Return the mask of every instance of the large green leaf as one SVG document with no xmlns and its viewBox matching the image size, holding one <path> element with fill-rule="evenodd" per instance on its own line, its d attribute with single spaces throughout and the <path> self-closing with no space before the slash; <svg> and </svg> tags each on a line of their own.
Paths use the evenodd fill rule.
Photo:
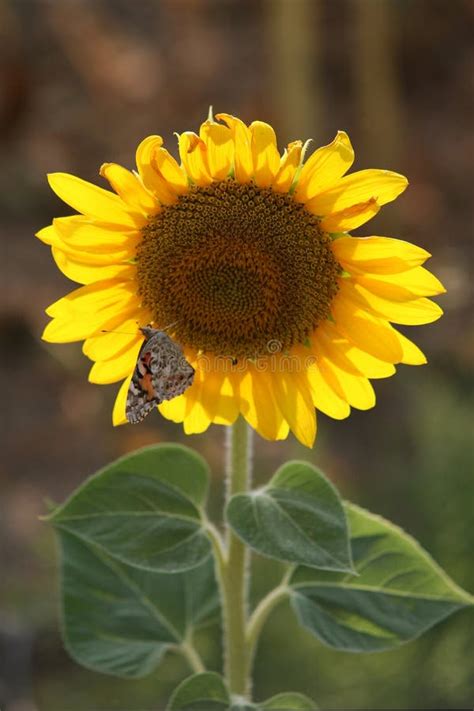
<svg viewBox="0 0 474 711">
<path fill-rule="evenodd" d="M 167 648 L 178 646 L 187 638 L 191 630 L 206 624 L 218 614 L 218 595 L 211 558 L 199 566 L 181 573 L 171 574 L 155 573 L 125 564 L 106 554 L 102 547 L 92 545 L 64 530 L 58 529 L 61 548 L 61 587 L 63 614 L 63 634 L 66 647 L 73 658 L 81 664 L 93 670 L 125 677 L 141 677 L 154 670 Z"/>
<path fill-rule="evenodd" d="M 127 564 L 157 572 L 178 572 L 198 565 L 210 555 L 210 542 L 202 528 L 200 508 L 204 501 L 208 480 L 208 466 L 198 454 L 182 446 L 171 444 L 164 444 L 145 448 L 125 456 L 106 467 L 83 484 L 66 503 L 54 511 L 50 519 L 57 529 L 68 531 L 85 542 L 98 546 L 106 553 Z"/>
<path fill-rule="evenodd" d="M 347 521 L 344 509 L 337 491 L 321 472 L 309 463 L 296 461 L 284 464 L 264 488 L 248 493 L 235 495 L 230 501 L 226 513 L 229 523 L 240 538 L 260 554 L 273 558 L 327 570 L 347 571 L 352 569 Z"/>
<path fill-rule="evenodd" d="M 168 707 L 168 711 L 315 711 L 318 707 L 307 697 L 298 693 L 288 692 L 279 694 L 264 702 L 252 703 L 241 697 L 233 696 L 229 693 L 226 683 L 220 675 L 212 672 L 206 672 L 193 675 L 182 682 L 176 689 L 172 695 Z"/>
<path fill-rule="evenodd" d="M 453 612 L 472 604 L 473 598 L 455 585 L 413 538 L 391 523 L 352 504 L 346 504 L 351 530 L 352 553 L 358 576 L 323 572 L 304 567 L 297 568 L 290 581 L 292 605 L 302 625 L 329 646 L 346 651 L 361 652 L 373 652 L 389 649 L 414 638 Z"/>
</svg>

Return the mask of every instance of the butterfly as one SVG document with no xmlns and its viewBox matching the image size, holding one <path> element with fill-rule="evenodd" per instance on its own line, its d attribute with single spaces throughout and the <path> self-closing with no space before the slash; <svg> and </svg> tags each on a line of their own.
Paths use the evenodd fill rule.
<svg viewBox="0 0 474 711">
<path fill-rule="evenodd" d="M 192 385 L 195 372 L 194 368 L 186 361 L 180 346 L 163 331 L 148 326 L 139 328 L 145 338 L 138 355 L 136 366 L 132 377 L 127 395 L 126 406 L 126 419 L 133 424 L 141 422 L 155 406 L 166 400 L 170 400 L 181 394 Z"/>
</svg>

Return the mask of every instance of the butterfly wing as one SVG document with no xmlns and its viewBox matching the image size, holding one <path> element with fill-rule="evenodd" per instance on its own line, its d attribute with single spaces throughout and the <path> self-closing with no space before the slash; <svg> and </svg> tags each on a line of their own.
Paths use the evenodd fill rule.
<svg viewBox="0 0 474 711">
<path fill-rule="evenodd" d="M 145 341 L 139 353 L 136 366 L 132 377 L 127 395 L 126 408 L 126 416 L 128 421 L 133 424 L 141 422 L 161 400 L 158 398 L 153 385 L 152 374 L 152 367 L 153 353 L 150 349 L 150 341 Z"/>
<path fill-rule="evenodd" d="M 179 345 L 163 332 L 150 330 L 145 333 L 147 337 L 139 353 L 127 396 L 126 409 L 126 416 L 128 421 L 133 424 L 141 422 L 154 407 L 163 401 L 172 399 L 183 393 L 193 382 L 195 372 L 193 367 L 187 362 Z"/>
<path fill-rule="evenodd" d="M 163 332 L 161 332 L 154 337 L 160 342 L 153 350 L 153 358 L 151 366 L 152 376 L 152 382 L 154 389 L 161 401 L 166 400 L 170 400 L 183 393 L 186 389 L 192 385 L 195 372 L 194 368 L 187 362 L 183 354 L 181 347 L 170 338 Z"/>
</svg>

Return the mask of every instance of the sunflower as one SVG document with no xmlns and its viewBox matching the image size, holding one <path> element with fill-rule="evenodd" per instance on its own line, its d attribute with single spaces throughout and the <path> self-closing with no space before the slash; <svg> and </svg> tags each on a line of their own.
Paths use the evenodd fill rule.
<svg viewBox="0 0 474 711">
<path fill-rule="evenodd" d="M 148 325 L 167 331 L 196 370 L 193 384 L 181 395 L 158 406 L 163 417 L 183 423 L 186 434 L 204 432 L 211 423 L 229 425 L 241 414 L 256 431 L 269 440 L 286 439 L 290 429 L 303 444 L 312 447 L 316 433 L 316 410 L 338 420 L 348 417 L 351 407 L 366 411 L 376 403 L 370 379 L 392 376 L 398 363 L 417 365 L 427 362 L 421 350 L 391 325 L 419 325 L 437 320 L 443 311 L 426 297 L 444 292 L 442 284 L 421 265 L 431 254 L 403 240 L 381 236 L 354 237 L 349 235 L 405 190 L 407 178 L 388 170 L 367 169 L 346 175 L 355 157 L 348 135 L 341 130 L 330 144 L 317 149 L 304 161 L 307 144 L 294 140 L 280 156 L 273 127 L 258 120 L 248 126 L 236 117 L 222 113 L 205 121 L 197 133 L 187 131 L 178 136 L 179 162 L 164 148 L 161 136 L 149 136 L 140 143 L 136 155 L 137 171 L 130 171 L 114 163 L 105 163 L 99 171 L 115 192 L 98 187 L 70 174 L 56 173 L 47 176 L 52 190 L 79 214 L 55 219 L 36 236 L 50 246 L 58 269 L 81 286 L 46 309 L 51 319 L 42 336 L 48 342 L 84 341 L 83 353 L 93 361 L 89 381 L 104 384 L 122 381 L 113 410 L 113 424 L 124 424 L 127 391 L 144 335 L 138 328 Z"/>
</svg>

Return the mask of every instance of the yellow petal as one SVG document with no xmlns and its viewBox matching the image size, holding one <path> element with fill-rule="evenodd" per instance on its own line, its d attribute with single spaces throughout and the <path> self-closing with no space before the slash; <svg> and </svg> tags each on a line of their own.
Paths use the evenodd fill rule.
<svg viewBox="0 0 474 711">
<path fill-rule="evenodd" d="M 116 426 L 126 424 L 127 420 L 125 412 L 126 408 L 126 401 L 132 375 L 130 375 L 122 384 L 119 390 L 114 404 L 112 416 L 113 425 Z"/>
<path fill-rule="evenodd" d="M 184 132 L 178 137 L 179 152 L 182 165 L 191 180 L 197 185 L 201 187 L 209 185 L 212 181 L 207 162 L 207 151 L 206 144 L 194 132 Z"/>
<path fill-rule="evenodd" d="M 350 300 L 341 288 L 333 302 L 332 313 L 337 331 L 357 347 L 378 359 L 390 363 L 400 362 L 402 355 L 401 347 L 389 324 L 385 321 L 369 313 L 358 304 Z"/>
<path fill-rule="evenodd" d="M 308 447 L 312 447 L 316 436 L 316 416 L 306 372 L 284 372 L 278 367 L 277 372 L 273 373 L 272 386 L 276 401 L 279 408 L 294 434 L 301 443 Z"/>
<path fill-rule="evenodd" d="M 43 228 L 37 232 L 35 236 L 39 239 L 44 243 L 51 246 L 58 246 L 62 243 L 53 224 L 52 224 Z"/>
<path fill-rule="evenodd" d="M 40 230 L 36 235 L 42 242 L 69 254 L 73 257 L 80 260 L 81 253 L 89 263 L 96 264 L 115 264 L 114 254 L 95 253 L 94 251 L 88 253 L 80 250 L 75 249 L 64 241 L 57 227 L 56 221 L 59 219 L 69 219 L 67 218 L 54 218 L 53 224 Z"/>
<path fill-rule="evenodd" d="M 332 324 L 328 322 L 318 327 L 315 332 L 312 339 L 312 349 L 318 364 L 323 360 L 329 361 L 335 364 L 340 368 L 354 375 L 360 375 L 360 373 L 352 361 L 347 357 L 346 352 L 350 349 L 350 345 L 347 340 L 340 336 Z"/>
<path fill-rule="evenodd" d="M 61 223 L 61 220 L 67 220 L 67 218 L 55 218 L 53 221 L 53 228 L 56 236 L 50 235 L 48 238 L 53 248 L 58 249 L 66 254 L 68 259 L 72 261 L 87 265 L 99 265 L 106 266 L 123 264 L 128 266 L 130 261 L 135 258 L 136 248 L 126 246 L 122 247 L 111 244 L 107 247 L 96 249 L 92 248 L 84 249 L 81 245 L 74 242 L 74 234 L 76 230 L 67 223 Z M 63 234 L 69 235 L 67 233 L 73 233 L 72 239 L 64 239 Z"/>
<path fill-rule="evenodd" d="M 418 297 L 438 295 L 446 292 L 446 290 L 439 280 L 430 272 L 426 269 L 420 266 L 410 270 L 396 274 L 376 275 L 366 275 L 356 273 L 353 278 L 354 282 L 360 285 L 369 291 L 385 299 L 393 301 L 407 301 Z"/>
<path fill-rule="evenodd" d="M 277 174 L 280 166 L 280 155 L 277 148 L 276 136 L 274 130 L 270 125 L 260 121 L 255 121 L 250 125 L 250 129 L 252 137 L 251 143 L 254 172 L 253 176 L 256 184 L 261 187 L 269 187 Z"/>
<path fill-rule="evenodd" d="M 320 371 L 314 358 L 313 361 L 307 365 L 307 377 L 314 406 L 319 410 L 331 418 L 341 420 L 349 416 L 350 412 L 350 407 L 347 402 L 339 397 L 329 386 L 322 376 Z"/>
<path fill-rule="evenodd" d="M 111 225 L 106 226 L 81 215 L 75 215 L 66 217 L 54 218 L 52 224 L 40 230 L 36 235 L 41 241 L 48 245 L 58 247 L 64 251 L 89 253 L 89 258 L 97 257 L 96 263 L 100 263 L 102 258 L 116 261 L 118 259 L 132 259 L 135 255 L 136 247 L 142 236 L 137 229 L 130 230 Z"/>
<path fill-rule="evenodd" d="M 317 364 L 317 367 L 322 379 L 323 379 L 326 384 L 328 388 L 336 397 L 340 399 L 347 404 L 350 409 L 349 403 L 347 403 L 345 394 L 337 378 L 332 370 L 328 367 L 327 362 L 322 362 L 321 364 Z"/>
<path fill-rule="evenodd" d="M 145 188 L 138 177 L 130 171 L 115 163 L 104 163 L 100 169 L 100 175 L 106 178 L 115 192 L 122 198 L 122 200 L 132 208 L 146 215 L 150 215 L 154 214 L 159 210 L 159 206 L 157 202 L 154 198 Z"/>
<path fill-rule="evenodd" d="M 347 360 L 351 362 L 358 372 L 368 378 L 382 378 L 390 376 L 395 373 L 395 368 L 393 364 L 382 361 L 363 351 L 358 348 L 352 343 L 340 335 L 332 322 L 326 321 L 318 326 L 312 338 L 313 343 L 324 335 L 328 339 L 332 346 L 332 350 L 328 348 L 327 350 L 329 354 L 333 353 L 335 348 L 342 352 L 344 358 L 342 361 L 335 358 L 335 362 L 350 372 L 354 373 L 355 371 L 347 368 Z"/>
<path fill-rule="evenodd" d="M 275 191 L 285 193 L 289 191 L 293 183 L 297 171 L 300 165 L 302 149 L 302 141 L 298 140 L 289 144 L 285 153 L 280 162 L 280 167 L 272 186 Z"/>
<path fill-rule="evenodd" d="M 88 284 L 100 280 L 115 278 L 134 278 L 136 271 L 136 267 L 132 265 L 116 264 L 92 264 L 75 259 L 68 253 L 56 247 L 52 247 L 52 255 L 60 271 L 73 281 L 83 284 Z"/>
<path fill-rule="evenodd" d="M 200 137 L 204 142 L 207 148 L 207 160 L 211 176 L 216 180 L 222 180 L 226 178 L 232 170 L 234 161 L 234 144 L 231 130 L 226 126 L 214 122 L 206 121 L 201 125 L 200 132 Z"/>
<path fill-rule="evenodd" d="M 159 136 L 153 135 L 144 139 L 139 145 L 136 152 L 136 162 L 139 174 L 142 181 L 146 188 L 156 196 L 160 203 L 167 204 L 173 204 L 176 200 L 176 194 L 170 187 L 165 179 L 156 168 L 155 159 L 156 152 L 162 147 L 163 139 Z"/>
<path fill-rule="evenodd" d="M 374 169 L 368 169 L 353 173 L 340 179 L 337 183 L 308 202 L 308 208 L 316 214 L 326 216 L 338 211 L 344 210 L 358 204 L 375 199 L 379 207 L 395 199 L 406 189 L 408 182 L 404 176 L 390 171 Z"/>
<path fill-rule="evenodd" d="M 342 370 L 337 370 L 337 366 L 332 365 L 330 366 L 337 371 L 337 376 L 346 394 L 347 400 L 352 407 L 364 411 L 373 408 L 376 403 L 376 396 L 372 385 L 368 379 L 361 376 L 354 376 Z"/>
<path fill-rule="evenodd" d="M 332 246 L 333 253 L 344 268 L 351 273 L 356 269 L 363 273 L 368 272 L 376 274 L 395 274 L 418 266 L 431 256 L 429 252 L 417 246 L 405 241 L 392 238 L 375 236 L 365 237 L 356 237 L 344 236 L 333 241 Z"/>
<path fill-rule="evenodd" d="M 442 309 L 432 301 L 424 297 L 414 299 L 410 301 L 391 301 L 372 293 L 357 283 L 347 284 L 346 292 L 348 293 L 351 288 L 351 297 L 355 301 L 359 301 L 361 305 L 366 307 L 377 315 L 395 323 L 409 325 L 418 325 L 430 323 L 440 318 L 443 313 Z"/>
<path fill-rule="evenodd" d="M 98 384 L 109 384 L 121 380 L 133 371 L 135 367 L 139 350 L 143 341 L 143 338 L 137 338 L 132 346 L 125 350 L 114 358 L 106 361 L 97 361 L 92 367 L 89 373 L 89 381 Z"/>
<path fill-rule="evenodd" d="M 114 279 L 97 282 L 76 289 L 52 304 L 45 310 L 50 317 L 69 318 L 76 316 L 86 315 L 89 313 L 95 314 L 103 309 L 112 306 L 116 306 L 129 301 L 131 296 L 135 295 L 136 288 L 132 282 Z"/>
<path fill-rule="evenodd" d="M 290 429 L 288 424 L 286 420 L 282 416 L 276 435 L 275 440 L 283 440 L 287 438 L 289 434 Z"/>
<path fill-rule="evenodd" d="M 219 424 L 230 425 L 236 420 L 239 413 L 238 403 L 234 389 L 234 383 L 230 376 L 224 372 L 214 371 L 205 372 L 201 397 L 202 405 L 210 421 Z"/>
<path fill-rule="evenodd" d="M 350 348 L 346 351 L 346 355 L 364 376 L 371 379 L 378 379 L 392 376 L 397 371 L 393 364 L 382 361 L 378 359 L 366 352 L 356 347 L 352 344 L 349 344 Z"/>
<path fill-rule="evenodd" d="M 53 191 L 66 203 L 79 212 L 90 217 L 110 223 L 120 225 L 127 228 L 139 227 L 145 224 L 144 216 L 132 211 L 121 198 L 113 193 L 72 175 L 64 173 L 53 173 L 48 175 L 48 181 Z"/>
<path fill-rule="evenodd" d="M 287 438 L 288 430 L 281 412 L 276 403 L 272 389 L 272 375 L 266 371 L 257 371 L 253 364 L 248 364 L 247 368 L 240 381 L 240 406 L 242 414 L 250 426 L 264 438 L 272 441 Z"/>
<path fill-rule="evenodd" d="M 348 135 L 343 131 L 339 131 L 332 143 L 316 150 L 303 165 L 295 193 L 295 198 L 301 202 L 306 202 L 329 187 L 344 175 L 351 166 L 354 160 L 354 152 Z"/>
<path fill-rule="evenodd" d="M 393 329 L 402 349 L 402 357 L 401 362 L 405 364 L 414 365 L 424 365 L 427 361 L 425 354 L 412 341 L 395 329 Z"/>
<path fill-rule="evenodd" d="M 321 219 L 321 225 L 322 229 L 329 233 L 346 232 L 355 229 L 364 224 L 378 213 L 380 206 L 374 198 L 369 199 L 371 200 L 353 205 L 340 211 L 337 211 Z M 306 207 L 314 212 L 307 202 Z"/>
<path fill-rule="evenodd" d="M 323 375 L 326 380 L 339 396 L 344 399 L 353 407 L 357 409 L 364 410 L 372 408 L 375 404 L 375 394 L 369 380 L 361 376 L 353 375 L 340 368 L 335 363 L 325 360 L 318 364 Z"/>
<path fill-rule="evenodd" d="M 180 423 L 183 422 L 187 408 L 187 395 L 186 392 L 170 400 L 162 402 L 158 407 L 161 414 L 167 419 L 176 423 Z"/>
<path fill-rule="evenodd" d="M 98 332 L 103 327 L 109 325 L 109 321 L 114 318 L 109 316 L 109 318 L 105 318 L 98 323 L 97 319 L 77 319 L 73 322 L 60 320 L 56 318 L 50 321 L 45 328 L 42 335 L 42 340 L 52 343 L 67 343 L 82 340 Z"/>
<path fill-rule="evenodd" d="M 154 153 L 153 166 L 157 169 L 168 185 L 178 196 L 188 192 L 188 180 L 185 172 L 170 153 L 165 149 L 160 147 L 155 149 Z"/>
<path fill-rule="evenodd" d="M 249 182 L 253 175 L 252 138 L 251 130 L 239 119 L 228 114 L 222 113 L 218 113 L 216 118 L 225 122 L 231 131 L 235 147 L 234 168 L 235 179 L 240 183 L 244 183 Z"/>
<path fill-rule="evenodd" d="M 209 426 L 211 422 L 206 412 L 203 407 L 202 400 L 202 393 L 204 385 L 204 372 L 198 368 L 195 373 L 193 385 L 187 391 L 187 405 L 188 405 L 183 423 L 183 428 L 186 435 L 203 433 Z"/>
<path fill-rule="evenodd" d="M 353 407 L 364 410 L 372 407 L 375 403 L 375 395 L 372 387 L 367 379 L 363 377 L 344 352 L 344 341 L 335 342 L 325 331 L 318 328 L 316 332 L 316 336 L 313 340 L 313 348 L 319 368 L 325 373 L 329 370 L 333 374 L 340 386 L 340 392 L 344 395 L 344 399 Z"/>
<path fill-rule="evenodd" d="M 144 338 L 138 328 L 137 320 L 132 318 L 124 321 L 117 330 L 100 334 L 100 335 L 89 338 L 84 342 L 82 350 L 84 354 L 92 360 L 99 361 L 105 361 L 113 359 L 118 355 L 134 346 L 137 342 L 142 343 Z"/>
<path fill-rule="evenodd" d="M 93 268 L 91 275 L 86 281 L 70 276 L 70 278 L 81 283 L 89 283 L 92 278 L 108 278 L 106 270 L 103 277 L 97 275 L 97 268 L 101 268 L 100 274 L 103 268 L 123 266 L 127 267 L 134 266 L 129 263 L 134 257 L 134 251 L 124 250 L 112 252 L 102 252 L 88 251 L 80 249 L 75 249 L 63 241 L 62 241 L 58 234 L 57 242 L 53 246 L 53 257 L 58 251 L 65 255 L 64 267 L 68 269 L 67 276 L 72 273 L 70 269 L 74 268 L 71 263 Z M 63 261 L 57 262 L 58 266 L 62 270 Z"/>
<path fill-rule="evenodd" d="M 104 254 L 120 252 L 134 255 L 135 249 L 141 238 L 139 230 L 129 230 L 117 229 L 110 226 L 105 227 L 93 222 L 82 216 L 69 216 L 71 217 L 54 218 L 52 227 L 62 241 L 71 248 L 80 251 L 85 251 Z M 50 235 L 46 233 L 46 239 L 50 239 Z M 59 246 L 56 242 L 54 246 Z M 54 243 L 50 241 L 46 243 Z"/>
<path fill-rule="evenodd" d="M 78 316 L 72 319 L 70 316 L 65 318 L 54 318 L 46 327 L 42 335 L 42 339 L 48 342 L 61 343 L 72 342 L 82 340 L 98 334 L 103 330 L 112 330 L 118 327 L 125 320 L 131 317 L 135 310 L 132 304 L 130 308 L 124 309 L 118 313 L 116 308 L 104 309 L 97 313 L 84 315 L 83 317 Z"/>
<path fill-rule="evenodd" d="M 183 430 L 186 435 L 196 434 L 200 434 L 206 431 L 209 427 L 211 423 L 204 410 L 200 401 L 196 401 L 189 415 L 185 419 L 183 425 Z"/>
<path fill-rule="evenodd" d="M 233 424 L 240 414 L 240 399 L 239 395 L 240 389 L 240 382 L 242 377 L 242 373 L 231 372 L 226 377 L 221 388 L 217 411 L 212 421 L 213 423 L 223 425 Z"/>
</svg>

